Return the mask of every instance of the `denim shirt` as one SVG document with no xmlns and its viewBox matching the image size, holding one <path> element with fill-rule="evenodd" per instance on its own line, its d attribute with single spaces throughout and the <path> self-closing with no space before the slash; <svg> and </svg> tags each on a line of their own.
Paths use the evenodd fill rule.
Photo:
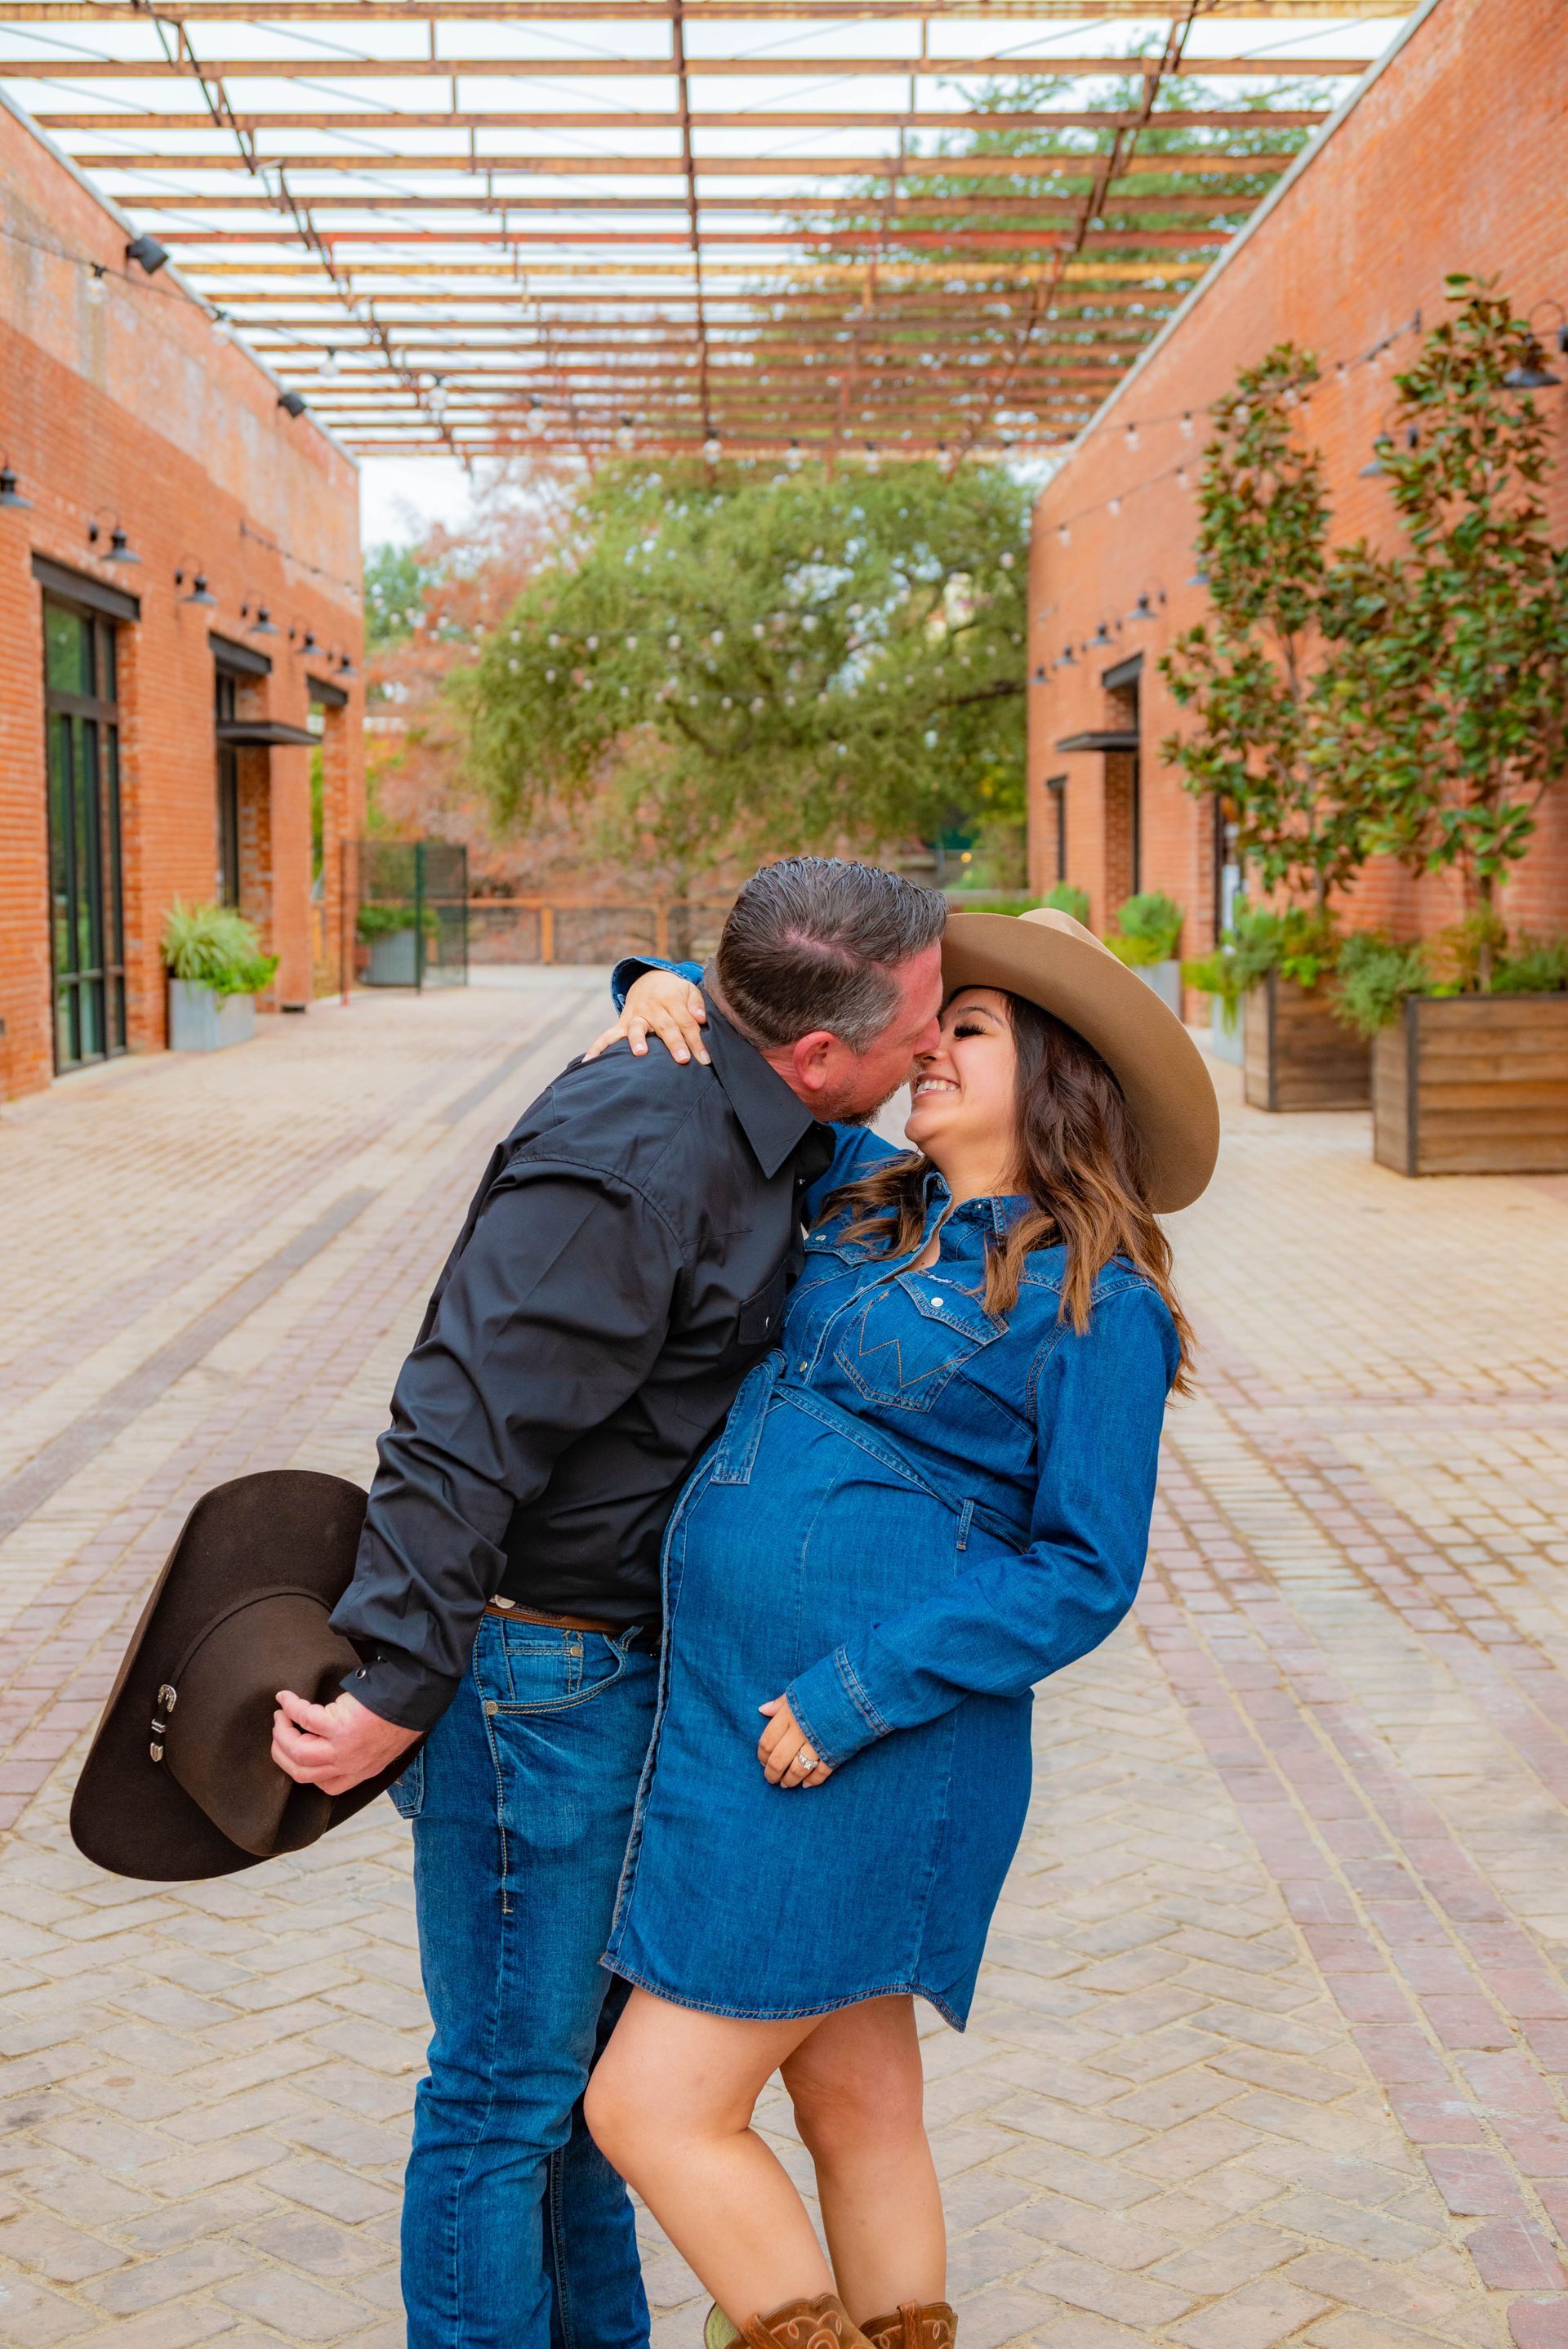
<svg viewBox="0 0 1568 2349">
<path fill-rule="evenodd" d="M 983 1306 L 986 1249 L 1029 1205 L 1020 1197 L 974 1198 L 954 1208 L 941 1175 L 928 1174 L 923 1235 L 910 1252 L 891 1257 L 874 1235 L 850 1239 L 853 1211 L 821 1212 L 833 1189 L 886 1162 L 891 1147 L 860 1129 L 842 1129 L 834 1164 L 807 1197 L 813 1217 L 803 1272 L 787 1302 L 777 1370 L 779 1388 L 808 1388 L 889 1439 L 960 1517 L 958 1569 L 949 1586 L 897 1616 L 878 1621 L 799 1675 L 787 1692 L 793 1711 L 823 1758 L 836 1767 L 876 1737 L 930 1720 L 970 1694 L 1016 1695 L 1097 1647 L 1132 1605 L 1146 1556 L 1164 1403 L 1180 1359 L 1172 1317 L 1150 1281 L 1118 1260 L 1095 1283 L 1088 1328 L 1080 1335 L 1059 1314 L 1066 1250 L 1053 1246 L 1028 1254 L 1016 1306 L 1002 1319 Z M 940 1256 L 929 1268 L 911 1270 L 940 1225 Z"/>
<path fill-rule="evenodd" d="M 940 1174 L 928 1174 L 923 1237 L 910 1252 L 891 1257 L 875 1237 L 848 1237 L 854 1211 L 831 1207 L 832 1193 L 899 1154 L 863 1128 L 840 1127 L 833 1163 L 804 1195 L 810 1227 L 803 1271 L 787 1300 L 775 1368 L 780 1389 L 806 1388 L 888 1438 L 959 1517 L 961 1547 L 951 1584 L 901 1613 L 877 1621 L 798 1675 L 785 1693 L 821 1758 L 835 1768 L 880 1736 L 931 1720 L 970 1695 L 1016 1696 L 1100 1644 L 1132 1605 L 1145 1560 L 1165 1402 L 1180 1360 L 1171 1313 L 1150 1281 L 1119 1259 L 1104 1268 L 1094 1286 L 1088 1326 L 1081 1335 L 1060 1314 L 1067 1252 L 1057 1246 L 1029 1252 L 1016 1304 L 1005 1318 L 989 1315 L 983 1303 L 986 1248 L 1029 1204 L 1016 1195 L 971 1199 L 954 1208 Z M 940 1256 L 927 1270 L 911 1270 L 940 1224 Z M 617 967 L 619 990 L 648 962 Z"/>
</svg>

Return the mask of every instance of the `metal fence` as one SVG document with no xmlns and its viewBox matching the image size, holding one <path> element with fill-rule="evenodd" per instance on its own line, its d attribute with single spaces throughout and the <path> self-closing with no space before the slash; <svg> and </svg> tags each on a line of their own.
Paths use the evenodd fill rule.
<svg viewBox="0 0 1568 2349">
<path fill-rule="evenodd" d="M 679 959 L 705 960 L 713 951 L 731 901 L 634 901 L 605 903 L 583 898 L 526 897 L 470 899 L 468 905 L 469 953 L 474 964 L 603 964 L 630 954 L 650 953 Z"/>
<path fill-rule="evenodd" d="M 441 842 L 347 841 L 342 843 L 339 901 L 340 984 L 423 988 L 466 985 L 469 966 L 467 848 Z"/>
</svg>

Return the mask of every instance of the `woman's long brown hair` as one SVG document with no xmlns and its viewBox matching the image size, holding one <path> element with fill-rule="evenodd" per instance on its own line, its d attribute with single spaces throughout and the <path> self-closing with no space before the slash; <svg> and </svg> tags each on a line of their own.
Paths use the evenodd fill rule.
<svg viewBox="0 0 1568 2349">
<path fill-rule="evenodd" d="M 1079 1335 L 1088 1329 L 1094 1283 L 1105 1267 L 1119 1257 L 1152 1283 L 1172 1315 L 1181 1352 L 1173 1391 L 1191 1393 L 1193 1335 L 1172 1288 L 1171 1245 L 1149 1205 L 1141 1146 L 1118 1081 L 1104 1060 L 1077 1031 L 1024 998 L 1004 993 L 1016 1049 L 1016 1162 L 1013 1185 L 1033 1206 L 1015 1222 L 1004 1242 L 988 1247 L 983 1302 L 989 1314 L 1006 1317 L 1016 1301 L 1026 1257 L 1033 1250 L 1060 1243 L 1068 1257 L 1059 1313 Z M 888 1255 L 906 1255 L 918 1245 L 924 1222 L 923 1182 L 932 1162 L 918 1154 L 901 1157 L 836 1195 L 834 1206 L 857 1211 L 848 1236 L 861 1238 L 886 1232 Z"/>
</svg>

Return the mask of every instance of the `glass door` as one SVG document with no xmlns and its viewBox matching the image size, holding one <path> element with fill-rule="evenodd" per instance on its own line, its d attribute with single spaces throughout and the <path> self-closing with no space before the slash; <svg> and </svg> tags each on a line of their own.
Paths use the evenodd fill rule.
<svg viewBox="0 0 1568 2349">
<path fill-rule="evenodd" d="M 47 598 L 44 605 L 51 935 L 56 1068 L 59 1073 L 124 1051 L 126 1041 L 124 950 L 115 633 L 111 623 Z"/>
</svg>

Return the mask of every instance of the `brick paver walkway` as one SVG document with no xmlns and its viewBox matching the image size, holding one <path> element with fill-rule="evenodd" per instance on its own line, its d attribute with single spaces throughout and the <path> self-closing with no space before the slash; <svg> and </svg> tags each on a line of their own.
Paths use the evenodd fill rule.
<svg viewBox="0 0 1568 2349">
<path fill-rule="evenodd" d="M 1568 1930 L 1568 1185 L 1405 1182 L 1371 1167 L 1358 1118 L 1268 1119 L 1233 1108 L 1221 1179 L 1178 1228 L 1182 1282 L 1204 1338 L 1204 1393 L 1172 1414 L 1150 1569 L 1133 1624 L 1038 1702 L 1038 1794 L 969 2033 L 927 2039 L 965 2349 L 1097 2349 L 1148 2342 L 1220 2349 L 1568 2344 L 1568 2001 L 1561 1964 Z M 514 988 L 322 1008 L 234 1054 L 124 1065 L 0 1114 L 0 2337 L 8 2349 L 398 2343 L 394 2259 L 399 2170 L 426 2031 L 411 1929 L 407 1829 L 384 1805 L 311 1852 L 202 1889 L 145 1888 L 100 1876 L 73 1854 L 64 1819 L 80 1748 L 144 1590 L 193 1496 L 244 1467 L 300 1464 L 366 1478 L 396 1367 L 490 1143 L 600 1016 L 597 978 L 542 973 Z M 695 2349 L 701 2310 L 688 2272 L 649 2233 L 649 2279 L 662 2344 Z"/>
</svg>

